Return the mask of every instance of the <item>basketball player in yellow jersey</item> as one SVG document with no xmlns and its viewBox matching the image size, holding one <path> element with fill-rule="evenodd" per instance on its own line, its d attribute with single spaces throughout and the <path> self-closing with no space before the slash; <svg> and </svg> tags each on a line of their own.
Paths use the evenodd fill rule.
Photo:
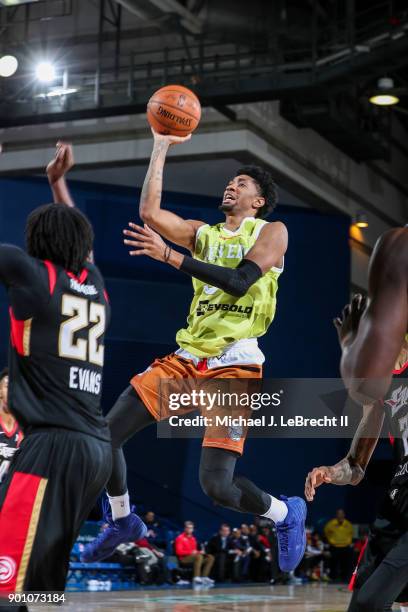
<svg viewBox="0 0 408 612">
<path fill-rule="evenodd" d="M 107 489 L 115 523 L 86 548 L 82 560 L 96 561 L 110 554 L 119 541 L 129 541 L 131 533 L 128 528 L 130 512 L 126 480 L 126 468 L 122 447 L 128 438 L 149 424 L 170 417 L 169 390 L 160 381 L 172 379 L 184 393 L 212 379 L 248 379 L 248 388 L 261 377 L 264 357 L 257 344 L 257 338 L 265 334 L 275 314 L 278 279 L 283 270 L 288 238 L 286 228 L 282 222 L 267 223 L 263 218 L 274 209 L 277 199 L 276 187 L 269 173 L 255 165 L 241 168 L 227 184 L 220 207 L 226 221 L 210 227 L 201 221 L 187 220 L 161 208 L 162 180 L 166 154 L 170 145 L 184 142 L 187 138 L 154 134 L 154 146 L 140 201 L 140 216 L 146 224 L 144 228 L 131 224 L 132 230 L 125 230 L 127 244 L 133 249 L 132 255 L 146 255 L 171 265 L 193 277 L 194 295 L 186 328 L 179 331 L 176 338 L 179 348 L 175 353 L 157 360 L 144 372 L 136 375 L 108 415 L 113 443 L 114 468 Z M 247 479 L 234 473 L 237 458 L 242 455 L 246 432 L 245 428 L 217 427 L 208 426 L 205 434 L 200 465 L 200 480 L 203 490 L 218 504 L 234 510 L 261 515 L 276 522 L 279 546 L 279 564 L 283 571 L 293 570 L 302 559 L 305 547 L 305 531 L 306 506 L 303 499 L 296 497 L 278 499 L 264 492 Z M 182 255 L 165 243 L 159 234 L 174 243 L 190 250 L 192 257 Z M 193 411 L 195 406 L 187 406 L 176 414 Z M 215 422 L 216 408 L 211 415 Z"/>
</svg>

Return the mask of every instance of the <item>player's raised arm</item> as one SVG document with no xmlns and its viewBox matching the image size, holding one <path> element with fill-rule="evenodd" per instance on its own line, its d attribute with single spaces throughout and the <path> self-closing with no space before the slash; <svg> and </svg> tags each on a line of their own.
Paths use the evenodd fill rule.
<svg viewBox="0 0 408 612">
<path fill-rule="evenodd" d="M 162 135 L 152 131 L 154 139 L 154 144 L 149 166 L 144 182 L 140 200 L 139 213 L 142 221 L 157 231 L 167 239 L 178 245 L 193 251 L 194 247 L 196 231 L 204 223 L 200 221 L 186 220 L 171 212 L 161 209 L 161 203 L 163 180 L 163 171 L 168 149 L 173 144 L 184 143 L 190 139 L 191 135 L 184 137 Z"/>
<path fill-rule="evenodd" d="M 180 253 L 171 248 L 162 239 L 158 234 L 146 226 L 142 228 L 134 224 L 130 224 L 132 230 L 123 230 L 127 238 L 124 243 L 137 249 L 130 251 L 130 255 L 147 255 L 154 259 L 167 263 L 191 276 L 220 289 L 233 296 L 242 297 L 259 278 L 274 266 L 281 267 L 287 247 L 288 237 L 285 225 L 281 222 L 269 223 L 261 230 L 260 235 L 255 244 L 236 268 L 232 268 L 206 263 Z"/>
<path fill-rule="evenodd" d="M 53 194 L 54 203 L 61 203 L 71 207 L 76 206 L 71 196 L 65 180 L 65 174 L 71 169 L 74 164 L 73 148 L 70 144 L 60 141 L 56 144 L 56 153 L 54 158 L 47 166 L 46 171 L 49 183 Z"/>
<path fill-rule="evenodd" d="M 400 228 L 388 231 L 378 242 L 371 259 L 369 274 L 369 293 L 366 309 L 362 312 L 358 296 L 353 300 L 351 305 L 344 309 L 342 317 L 335 320 L 342 349 L 341 374 L 353 398 L 361 403 L 367 403 L 383 398 L 390 384 L 394 367 L 404 341 L 408 322 L 407 284 L 408 274 L 408 228 Z"/>
<path fill-rule="evenodd" d="M 358 485 L 364 477 L 366 468 L 375 449 L 382 427 L 384 419 L 384 412 L 380 404 L 376 404 L 364 406 L 362 418 L 353 438 L 349 452 L 346 457 L 336 464 L 331 466 L 322 466 L 315 468 L 308 473 L 305 484 L 305 497 L 309 502 L 313 501 L 317 488 L 323 484 L 346 485 Z"/>
</svg>

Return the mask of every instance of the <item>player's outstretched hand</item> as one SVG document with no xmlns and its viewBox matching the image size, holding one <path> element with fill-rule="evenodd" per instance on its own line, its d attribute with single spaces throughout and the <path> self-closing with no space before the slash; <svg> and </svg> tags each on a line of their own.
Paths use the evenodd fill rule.
<svg viewBox="0 0 408 612">
<path fill-rule="evenodd" d="M 308 473 L 305 483 L 305 489 L 304 491 L 306 499 L 310 502 L 313 501 L 316 492 L 316 488 L 320 486 L 325 483 L 331 483 L 330 471 L 329 467 L 325 466 L 321 466 L 313 469 L 312 471 Z"/>
<path fill-rule="evenodd" d="M 159 261 L 165 261 L 166 251 L 166 244 L 158 233 L 145 224 L 144 227 L 139 226 L 133 223 L 128 223 L 131 230 L 127 229 L 123 230 L 124 235 L 129 237 L 123 240 L 126 245 L 135 249 L 129 252 L 130 256 L 139 255 L 145 255 L 150 257 Z"/>
<path fill-rule="evenodd" d="M 184 137 L 173 135 L 168 135 L 160 134 L 151 128 L 155 143 L 165 143 L 169 146 L 175 144 L 181 144 L 186 142 L 191 139 L 191 133 Z"/>
<path fill-rule="evenodd" d="M 355 294 L 352 299 L 351 303 L 345 306 L 340 317 L 335 318 L 333 322 L 338 333 L 339 342 L 342 346 L 347 343 L 353 342 L 357 333 L 361 318 L 366 308 L 367 301 L 365 296 L 359 294 Z"/>
<path fill-rule="evenodd" d="M 71 144 L 59 141 L 56 146 L 56 151 L 54 159 L 47 165 L 46 172 L 51 185 L 61 179 L 74 165 L 74 160 L 73 149 Z"/>
</svg>

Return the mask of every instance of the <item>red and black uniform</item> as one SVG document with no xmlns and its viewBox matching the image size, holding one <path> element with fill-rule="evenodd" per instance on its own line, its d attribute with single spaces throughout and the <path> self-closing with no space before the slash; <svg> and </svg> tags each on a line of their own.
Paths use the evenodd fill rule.
<svg viewBox="0 0 408 612">
<path fill-rule="evenodd" d="M 357 572 L 352 581 L 354 590 L 353 596 L 348 612 L 359 612 L 368 608 L 363 606 L 364 602 L 375 601 L 377 606 L 373 612 L 391 610 L 393 601 L 408 602 L 408 362 L 394 373 L 392 385 L 384 404 L 385 418 L 393 448 L 395 463 L 394 474 L 378 516 L 371 528 L 365 548 L 361 553 Z"/>
<path fill-rule="evenodd" d="M 0 244 L 0 280 L 6 287 L 10 303 L 11 341 L 9 361 L 9 405 L 24 433 L 24 439 L 0 490 L 0 593 L 24 591 L 64 591 L 70 552 L 81 526 L 102 490 L 111 472 L 111 450 L 109 430 L 100 408 L 104 354 L 104 334 L 111 314 L 101 274 L 93 264 L 87 264 L 78 277 L 51 263 L 34 259 L 18 248 Z"/>
<path fill-rule="evenodd" d="M 13 457 L 17 451 L 23 436 L 22 432 L 16 420 L 11 430 L 8 430 L 0 415 L 0 484 L 8 470 Z"/>
</svg>

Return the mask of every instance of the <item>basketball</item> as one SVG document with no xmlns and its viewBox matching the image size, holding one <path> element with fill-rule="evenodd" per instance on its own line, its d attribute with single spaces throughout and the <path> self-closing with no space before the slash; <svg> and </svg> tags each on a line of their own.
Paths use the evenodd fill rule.
<svg viewBox="0 0 408 612">
<path fill-rule="evenodd" d="M 147 118 L 150 125 L 155 131 L 162 134 L 180 136 L 186 136 L 194 131 L 198 126 L 201 116 L 201 107 L 199 99 L 192 91 L 185 87 L 178 85 L 168 85 L 156 91 L 150 99 L 147 106 Z"/>
</svg>

